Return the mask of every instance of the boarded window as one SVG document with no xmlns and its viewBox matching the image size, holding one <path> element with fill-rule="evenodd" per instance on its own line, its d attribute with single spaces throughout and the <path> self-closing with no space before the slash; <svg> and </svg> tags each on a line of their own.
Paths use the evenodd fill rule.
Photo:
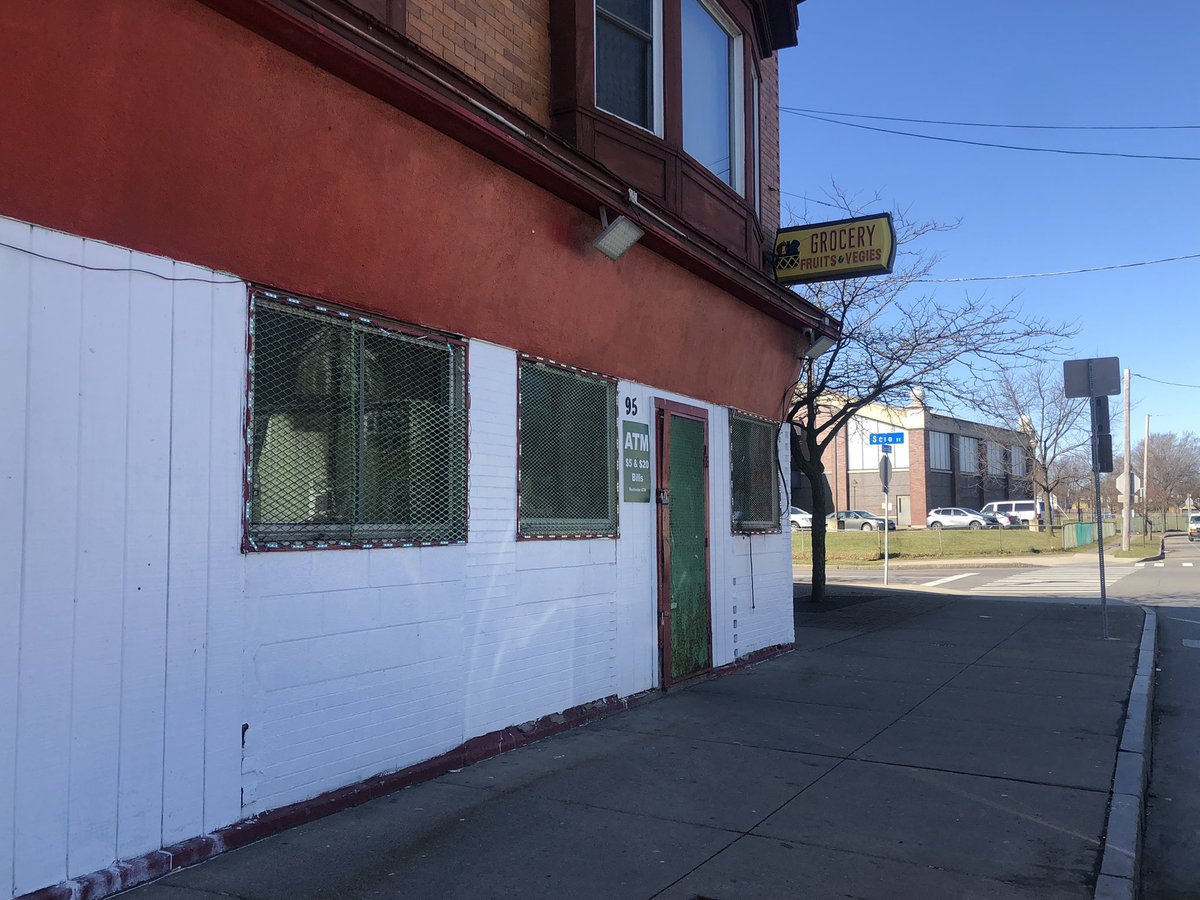
<svg viewBox="0 0 1200 900">
<path fill-rule="evenodd" d="M 781 530 L 781 517 L 777 452 L 777 432 L 778 426 L 774 423 L 732 412 L 730 418 L 732 529 L 734 533 L 749 533 Z"/>
<path fill-rule="evenodd" d="M 929 469 L 940 471 L 951 471 L 950 434 L 930 430 L 928 434 L 929 446 Z"/>
<path fill-rule="evenodd" d="M 602 378 L 533 360 L 522 360 L 519 371 L 519 490 L 518 531 L 524 537 L 613 536 L 618 532 L 617 507 L 615 383 Z"/>
<path fill-rule="evenodd" d="M 460 542 L 466 538 L 466 442 L 465 347 L 441 336 L 417 335 L 358 316 L 259 293 L 253 298 L 247 536 L 253 549 L 342 542 L 421 543 Z"/>
</svg>

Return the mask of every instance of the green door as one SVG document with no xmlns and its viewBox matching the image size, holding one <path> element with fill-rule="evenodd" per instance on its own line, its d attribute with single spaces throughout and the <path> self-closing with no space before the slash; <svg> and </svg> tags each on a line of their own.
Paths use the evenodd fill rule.
<svg viewBox="0 0 1200 900">
<path fill-rule="evenodd" d="M 701 410 L 660 401 L 659 483 L 660 611 L 664 685 L 709 668 L 711 663 L 708 566 L 706 413 Z"/>
</svg>

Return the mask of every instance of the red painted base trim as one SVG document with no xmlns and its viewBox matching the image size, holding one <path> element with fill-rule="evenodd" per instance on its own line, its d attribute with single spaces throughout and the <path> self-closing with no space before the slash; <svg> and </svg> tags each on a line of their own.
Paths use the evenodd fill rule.
<svg viewBox="0 0 1200 900">
<path fill-rule="evenodd" d="M 792 651 L 795 643 L 784 643 L 761 648 L 737 659 L 733 662 L 712 670 L 714 676 L 719 676 L 752 666 Z"/>
<path fill-rule="evenodd" d="M 475 763 L 640 704 L 661 695 L 658 690 L 650 690 L 625 698 L 610 697 L 471 739 L 451 751 L 393 773 L 381 775 L 240 821 L 210 834 L 195 837 L 134 858 L 119 861 L 110 866 L 21 896 L 16 900 L 97 900 L 280 832 L 341 811 Z"/>
</svg>

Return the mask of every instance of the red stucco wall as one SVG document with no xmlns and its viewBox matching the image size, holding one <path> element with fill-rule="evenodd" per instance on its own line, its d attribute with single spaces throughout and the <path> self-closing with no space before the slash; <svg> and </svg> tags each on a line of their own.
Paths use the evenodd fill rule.
<svg viewBox="0 0 1200 900">
<path fill-rule="evenodd" d="M 496 343 L 777 418 L 782 391 L 795 376 L 794 331 L 639 246 L 615 264 L 589 247 L 598 221 L 400 112 L 310 65 L 193 0 L 4 0 L 0 13 L 0 214 L 229 271 L 245 278 Z"/>
</svg>

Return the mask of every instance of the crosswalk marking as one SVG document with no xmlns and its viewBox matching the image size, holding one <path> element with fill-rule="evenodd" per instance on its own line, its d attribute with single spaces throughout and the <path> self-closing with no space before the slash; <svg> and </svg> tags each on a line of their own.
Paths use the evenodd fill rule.
<svg viewBox="0 0 1200 900">
<path fill-rule="evenodd" d="M 1166 563 L 1162 562 L 1155 562 L 1153 567 L 1164 567 Z"/>
<path fill-rule="evenodd" d="M 1039 568 L 1032 570 L 1026 570 L 1003 577 L 993 582 L 972 588 L 973 593 L 1020 596 L 1062 594 L 1081 596 L 1099 596 L 1099 575 L 1097 566 L 1080 564 Z M 1105 565 L 1105 582 L 1108 587 L 1135 571 L 1136 565 Z"/>
<path fill-rule="evenodd" d="M 937 586 L 978 574 L 979 573 L 969 572 L 940 578 L 923 584 L 922 586 L 930 587 Z"/>
<path fill-rule="evenodd" d="M 1184 567 L 1193 567 L 1194 564 L 1191 562 L 1183 562 L 1182 565 Z"/>
</svg>

